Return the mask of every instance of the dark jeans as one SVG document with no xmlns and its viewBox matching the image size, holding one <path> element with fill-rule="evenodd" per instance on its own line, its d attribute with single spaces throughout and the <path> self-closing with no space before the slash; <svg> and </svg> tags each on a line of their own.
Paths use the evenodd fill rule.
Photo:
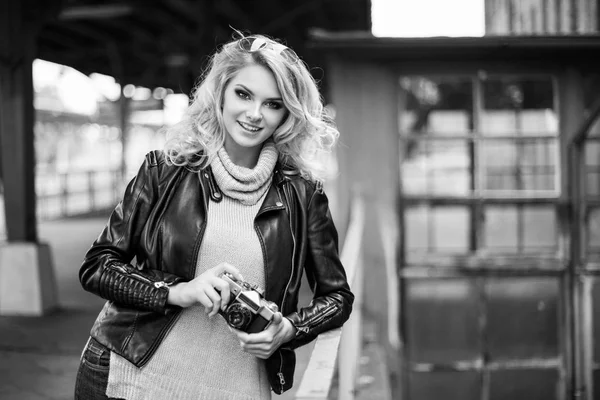
<svg viewBox="0 0 600 400">
<path fill-rule="evenodd" d="M 91 337 L 86 346 L 82 355 L 76 379 L 74 400 L 108 400 L 113 399 L 105 396 L 108 381 L 110 358 L 110 351 Z"/>
</svg>

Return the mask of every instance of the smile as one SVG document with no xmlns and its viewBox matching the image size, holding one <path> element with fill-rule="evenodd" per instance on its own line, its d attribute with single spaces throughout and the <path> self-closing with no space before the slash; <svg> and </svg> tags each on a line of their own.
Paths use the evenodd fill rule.
<svg viewBox="0 0 600 400">
<path fill-rule="evenodd" d="M 251 125 L 240 121 L 237 121 L 240 126 L 246 130 L 252 132 L 257 132 L 262 129 L 262 128 Z"/>
</svg>

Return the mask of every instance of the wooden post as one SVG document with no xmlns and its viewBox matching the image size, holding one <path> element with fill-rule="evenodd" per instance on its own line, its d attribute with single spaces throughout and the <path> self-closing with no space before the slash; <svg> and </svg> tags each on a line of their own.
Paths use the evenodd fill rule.
<svg viewBox="0 0 600 400">
<path fill-rule="evenodd" d="M 8 242 L 0 245 L 0 314 L 20 314 L 39 315 L 56 306 L 56 291 L 49 246 L 38 243 L 36 216 L 35 172 L 33 87 L 32 66 L 36 51 L 35 44 L 39 23 L 25 18 L 30 2 L 8 2 L 0 2 L 0 145 L 4 191 L 5 217 Z"/>
</svg>

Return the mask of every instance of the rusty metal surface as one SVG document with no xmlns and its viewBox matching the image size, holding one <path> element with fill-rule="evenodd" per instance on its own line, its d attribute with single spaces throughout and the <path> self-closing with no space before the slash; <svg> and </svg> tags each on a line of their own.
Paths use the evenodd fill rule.
<svg viewBox="0 0 600 400">
<path fill-rule="evenodd" d="M 491 361 L 517 359 L 552 358 L 558 356 L 559 338 L 560 333 L 563 328 L 559 322 L 559 310 L 560 282 L 558 278 L 544 277 L 521 277 L 517 278 L 499 278 L 486 280 L 485 289 L 487 301 L 486 328 L 485 332 L 489 357 Z"/>
<path fill-rule="evenodd" d="M 406 296 L 405 301 L 406 305 L 404 321 L 406 328 L 406 340 L 408 354 L 411 362 L 418 363 L 444 363 L 449 364 L 458 360 L 471 361 L 479 357 L 482 337 L 479 333 L 479 305 L 477 291 L 473 281 L 469 279 L 412 279 L 406 281 L 405 286 Z"/>
<path fill-rule="evenodd" d="M 505 370 L 495 371 L 490 374 L 490 383 L 489 400 L 550 400 L 560 398 L 559 392 L 560 382 L 557 370 L 543 370 L 534 369 L 530 370 Z"/>
<path fill-rule="evenodd" d="M 470 372 L 461 372 L 443 371 L 445 372 L 427 373 L 413 373 L 409 375 L 408 391 L 410 400 L 429 400 L 433 399 L 456 400 L 477 400 L 481 399 L 481 373 L 472 371 Z"/>
</svg>

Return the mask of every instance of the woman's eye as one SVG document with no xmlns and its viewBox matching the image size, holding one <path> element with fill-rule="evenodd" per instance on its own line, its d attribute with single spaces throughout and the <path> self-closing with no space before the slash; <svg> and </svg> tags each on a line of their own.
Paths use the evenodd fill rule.
<svg viewBox="0 0 600 400">
<path fill-rule="evenodd" d="M 277 110 L 282 108 L 282 104 L 277 102 L 267 102 L 266 105 L 269 108 Z"/>
<path fill-rule="evenodd" d="M 240 90 L 236 90 L 235 92 L 237 96 L 241 98 L 246 100 L 250 99 L 250 98 L 249 94 L 244 91 Z"/>
</svg>

